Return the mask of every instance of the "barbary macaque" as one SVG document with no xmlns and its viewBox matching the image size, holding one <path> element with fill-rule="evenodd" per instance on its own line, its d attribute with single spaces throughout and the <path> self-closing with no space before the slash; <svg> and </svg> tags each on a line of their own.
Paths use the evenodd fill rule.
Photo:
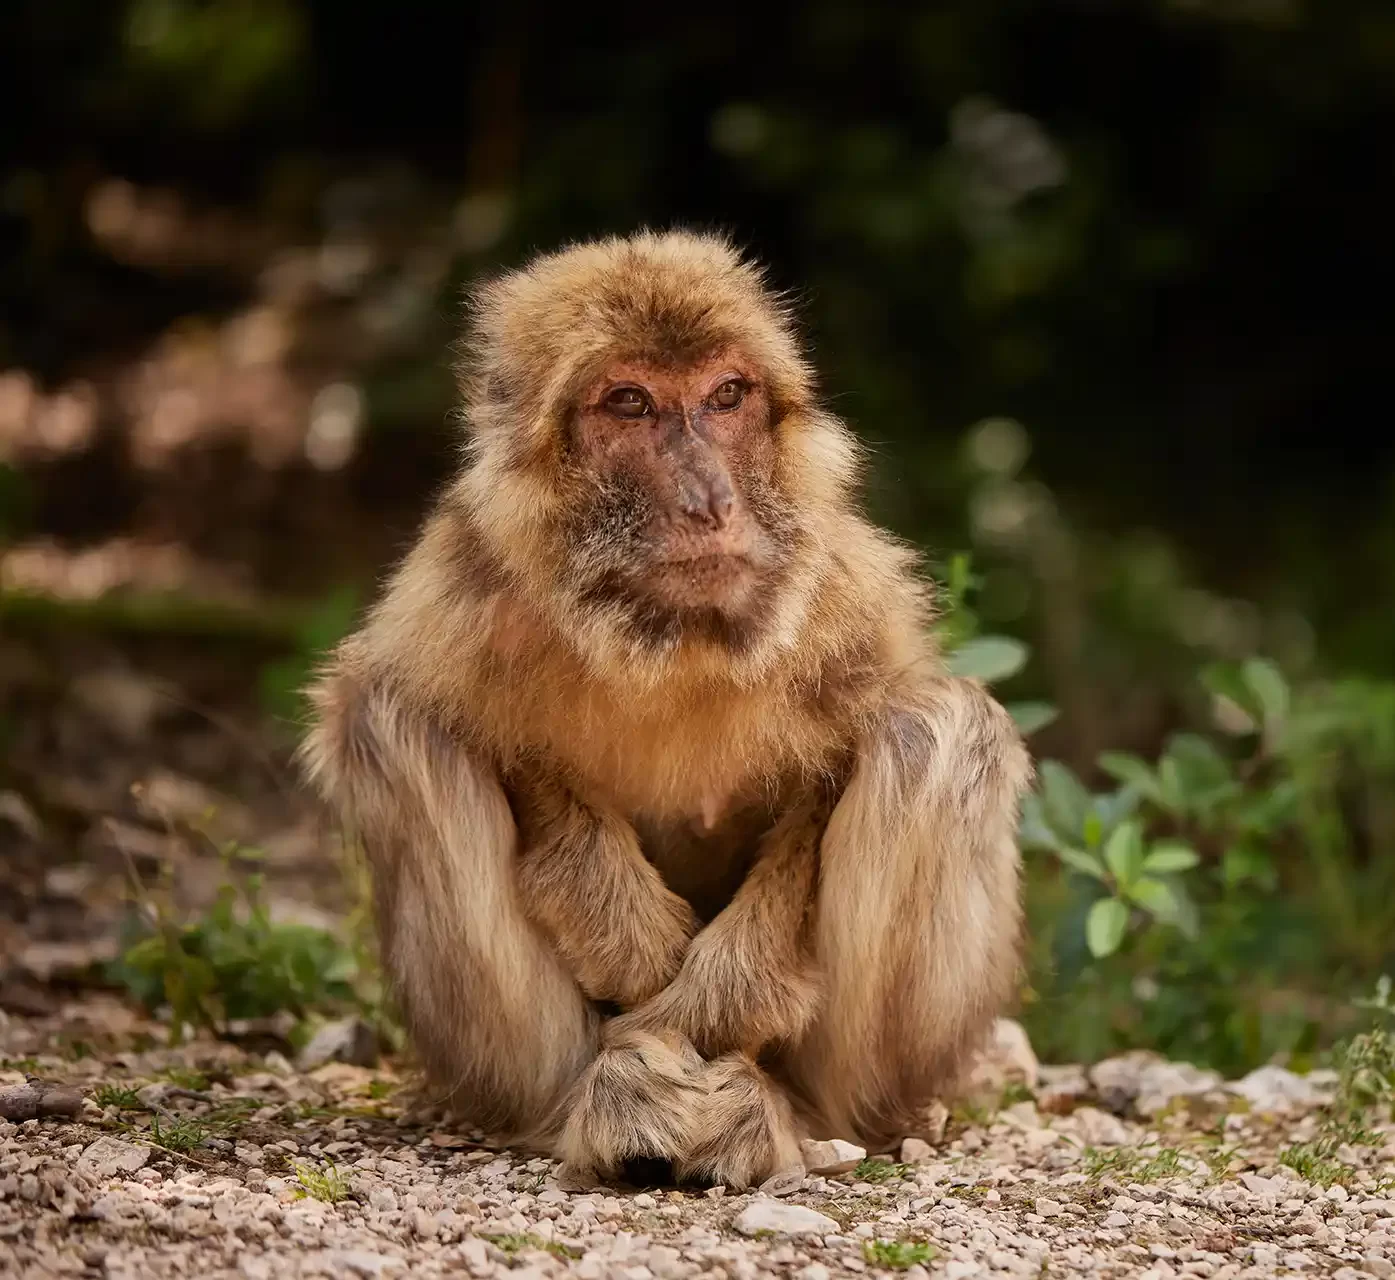
<svg viewBox="0 0 1395 1280">
<path fill-rule="evenodd" d="M 314 687 L 315 721 L 305 747 L 310 774 L 364 846 L 372 868 L 383 957 L 416 1051 L 440 1099 L 484 1130 L 558 1155 L 575 1176 L 619 1177 L 636 1162 L 666 1161 L 676 1178 L 746 1186 L 798 1163 L 801 1137 L 853 1137 L 879 1148 L 921 1130 L 928 1105 L 951 1087 L 1013 988 L 1019 949 L 1017 807 L 1032 767 L 1011 719 L 977 682 L 948 674 L 929 634 L 930 603 L 910 552 L 860 514 L 856 438 L 821 405 L 787 311 L 758 268 L 712 235 L 644 233 L 566 248 L 478 289 L 459 365 L 467 446 L 462 466 L 362 628 L 341 645 Z"/>
</svg>

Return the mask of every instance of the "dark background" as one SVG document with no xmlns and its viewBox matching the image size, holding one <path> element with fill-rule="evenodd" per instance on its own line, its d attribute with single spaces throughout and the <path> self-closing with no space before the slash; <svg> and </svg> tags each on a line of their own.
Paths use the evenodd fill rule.
<svg viewBox="0 0 1395 1280">
<path fill-rule="evenodd" d="M 1010 693 L 1052 700 L 1062 712 L 1032 743 L 1088 775 L 1101 747 L 1155 751 L 1168 732 L 1204 719 L 1195 672 L 1213 659 L 1269 655 L 1296 681 L 1395 678 L 1395 448 L 1390 411 L 1395 11 L 1386 0 L 1178 0 L 706 6 L 671 17 L 653 6 L 563 7 L 309 0 L 8 0 L 0 18 L 0 621 L 9 634 L 8 783 L 53 818 L 49 772 L 79 766 L 48 726 L 72 678 L 99 667 L 194 685 L 283 758 L 297 683 L 407 540 L 455 451 L 447 349 L 471 278 L 573 238 L 673 223 L 725 228 L 796 292 L 829 400 L 875 448 L 867 499 L 877 516 L 925 547 L 932 567 L 971 550 L 983 625 L 1027 640 L 1034 656 Z M 1383 916 L 1359 960 L 1332 961 L 1322 923 L 1306 922 L 1289 952 L 1273 941 L 1303 882 L 1300 866 L 1251 941 L 1290 957 L 1285 979 L 1306 988 L 1353 984 L 1392 959 Z M 1389 864 L 1388 824 L 1362 836 L 1357 862 Z M 1216 985 L 1209 959 L 1186 982 Z"/>
</svg>

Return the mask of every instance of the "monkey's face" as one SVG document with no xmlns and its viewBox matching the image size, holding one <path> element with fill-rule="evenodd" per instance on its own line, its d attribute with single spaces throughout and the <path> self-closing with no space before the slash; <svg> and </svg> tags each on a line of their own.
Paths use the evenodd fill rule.
<svg viewBox="0 0 1395 1280">
<path fill-rule="evenodd" d="M 705 628 L 732 642 L 757 624 L 764 606 L 763 596 L 778 577 L 788 557 L 792 533 L 791 513 L 776 484 L 778 449 L 768 388 L 757 367 L 735 350 L 727 350 L 689 364 L 613 361 L 582 389 L 571 424 L 571 453 L 578 481 L 572 544 L 580 554 L 575 565 L 586 580 L 584 591 L 593 600 L 628 606 L 627 613 L 646 629 L 672 639 L 675 629 Z"/>
</svg>

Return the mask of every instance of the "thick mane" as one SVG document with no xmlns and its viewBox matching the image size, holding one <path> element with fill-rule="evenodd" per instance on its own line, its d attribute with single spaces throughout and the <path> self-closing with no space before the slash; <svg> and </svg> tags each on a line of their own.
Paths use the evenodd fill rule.
<svg viewBox="0 0 1395 1280">
<path fill-rule="evenodd" d="M 798 498 L 800 562 L 772 591 L 756 635 L 722 660 L 738 677 L 756 678 L 774 658 L 797 644 L 840 524 L 855 518 L 848 497 L 858 474 L 859 452 L 851 432 L 817 405 L 812 370 L 798 347 L 787 304 L 766 285 L 763 271 L 716 235 L 655 231 L 572 246 L 483 284 L 473 293 L 467 330 L 457 352 L 468 462 L 455 488 L 455 498 L 469 513 L 488 552 L 541 617 L 566 621 L 559 629 L 600 670 L 629 670 L 628 678 L 660 680 L 678 650 L 702 649 L 701 640 L 680 631 L 636 628 L 617 605 L 585 591 L 567 537 L 568 493 L 584 482 L 568 469 L 566 423 L 580 389 L 606 362 L 624 358 L 678 364 L 736 346 L 760 367 L 768 387 L 779 448 L 776 485 Z"/>
</svg>

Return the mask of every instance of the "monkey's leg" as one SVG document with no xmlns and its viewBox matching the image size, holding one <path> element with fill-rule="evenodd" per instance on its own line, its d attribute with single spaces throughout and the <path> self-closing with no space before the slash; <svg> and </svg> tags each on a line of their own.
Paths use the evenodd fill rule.
<svg viewBox="0 0 1395 1280">
<path fill-rule="evenodd" d="M 1016 834 L 1018 802 L 1030 779 L 1031 764 L 1011 719 L 977 684 L 949 677 L 931 680 L 889 709 L 861 747 L 852 778 L 831 816 L 821 846 L 821 875 L 816 909 L 815 944 L 827 995 L 816 1021 L 783 1059 L 782 1070 L 834 1135 L 854 1135 L 876 1145 L 914 1132 L 931 1100 L 956 1084 L 966 1060 L 1012 992 L 1019 957 L 1020 913 Z"/>
<path fill-rule="evenodd" d="M 322 684 L 316 695 L 322 718 L 307 742 L 306 755 L 321 790 L 338 803 L 362 839 L 372 868 L 383 960 L 413 1042 L 432 1083 L 453 1107 L 493 1133 L 546 1139 L 560 1121 L 559 1108 L 596 1051 L 599 1018 L 558 956 L 523 914 L 514 879 L 518 835 L 501 785 L 456 739 L 432 720 L 402 704 L 390 691 L 338 676 Z"/>
<path fill-rule="evenodd" d="M 582 803 L 558 782 L 533 777 L 519 798 L 524 840 L 516 877 L 526 913 L 543 929 L 588 996 L 630 1008 L 662 989 L 677 971 L 697 924 L 689 903 L 667 889 L 658 871 L 645 859 L 632 826 L 617 817 Z"/>
</svg>

